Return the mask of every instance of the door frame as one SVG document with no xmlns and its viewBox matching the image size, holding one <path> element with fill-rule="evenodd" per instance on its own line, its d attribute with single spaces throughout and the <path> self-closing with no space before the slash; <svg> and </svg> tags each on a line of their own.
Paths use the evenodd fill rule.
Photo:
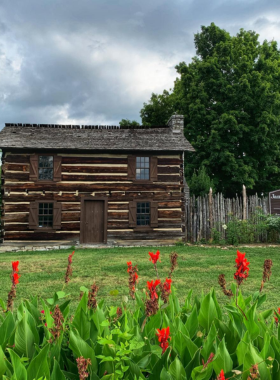
<svg viewBox="0 0 280 380">
<path fill-rule="evenodd" d="M 104 203 L 104 224 L 103 229 L 104 227 L 104 238 L 103 242 L 107 244 L 107 230 L 108 210 L 108 197 L 99 197 L 87 195 L 82 195 L 81 198 L 81 204 L 80 225 L 80 243 L 84 243 L 85 219 L 85 201 L 103 201 Z"/>
</svg>

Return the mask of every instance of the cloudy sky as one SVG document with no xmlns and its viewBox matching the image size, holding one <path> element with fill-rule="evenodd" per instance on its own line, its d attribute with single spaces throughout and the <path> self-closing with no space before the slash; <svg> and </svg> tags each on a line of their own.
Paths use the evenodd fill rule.
<svg viewBox="0 0 280 380">
<path fill-rule="evenodd" d="M 182 61 L 189 62 L 194 53 L 193 37 L 200 29 L 200 25 L 208 25 L 212 22 L 234 34 L 241 28 L 255 30 L 260 34 L 260 40 L 280 40 L 280 0 L 99 0 L 0 0 L 0 130 L 6 122 L 40 123 L 95 124 L 117 125 L 122 118 L 134 119 L 140 121 L 139 112 L 144 102 L 148 101 L 152 92 L 159 93 L 164 89 L 171 88 L 176 77 L 175 65 Z"/>
</svg>

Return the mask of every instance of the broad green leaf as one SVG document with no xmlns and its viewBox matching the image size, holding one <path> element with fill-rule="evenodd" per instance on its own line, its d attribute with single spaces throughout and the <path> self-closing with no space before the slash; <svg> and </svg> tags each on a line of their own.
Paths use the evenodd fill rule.
<svg viewBox="0 0 280 380">
<path fill-rule="evenodd" d="M 259 334 L 260 331 L 258 326 L 256 322 L 257 317 L 256 316 L 256 311 L 257 303 L 254 303 L 251 307 L 246 314 L 247 320 L 245 317 L 244 320 L 243 320 L 246 327 L 250 334 L 250 336 L 252 340 L 256 339 Z"/>
<path fill-rule="evenodd" d="M 190 338 L 193 338 L 195 335 L 198 329 L 198 317 L 197 308 L 195 304 L 190 315 L 187 320 L 186 324 L 185 325 L 189 333 Z"/>
<path fill-rule="evenodd" d="M 202 365 L 197 367 L 193 369 L 191 376 L 192 379 L 195 380 L 208 380 L 212 378 L 213 366 L 213 364 L 211 363 L 205 368 L 204 369 Z"/>
<path fill-rule="evenodd" d="M 87 340 L 90 338 L 90 322 L 87 315 L 86 314 L 82 308 L 80 308 L 75 314 L 75 315 L 74 319 L 72 323 L 75 328 L 77 329 L 81 338 L 86 341 Z"/>
<path fill-rule="evenodd" d="M 164 366 L 160 374 L 160 380 L 172 380 L 172 377 L 170 373 L 169 374 L 165 368 Z"/>
<path fill-rule="evenodd" d="M 34 357 L 27 369 L 28 380 L 34 379 L 38 379 L 40 377 L 44 377 L 48 380 L 50 380 L 50 371 L 47 358 L 49 349 L 49 345 L 46 345 L 39 353 L 36 357 Z"/>
<path fill-rule="evenodd" d="M 70 349 L 74 352 L 75 356 L 78 357 L 82 356 L 87 359 L 88 357 L 91 361 L 91 368 L 92 372 L 97 373 L 98 368 L 97 361 L 96 356 L 95 358 L 95 353 L 92 347 L 87 344 L 79 335 L 75 330 L 71 330 L 70 333 L 69 345 Z"/>
<path fill-rule="evenodd" d="M 21 362 L 19 357 L 13 350 L 9 349 L 8 350 L 12 362 L 13 370 L 14 372 L 12 377 L 11 380 L 27 380 L 27 374 L 26 370 L 24 366 Z"/>
<path fill-rule="evenodd" d="M 212 323 L 210 330 L 206 339 L 203 345 L 203 347 L 201 351 L 201 353 L 203 356 L 205 363 L 209 357 L 211 353 L 215 354 L 218 340 L 217 335 L 217 331 L 214 323 Z"/>
<path fill-rule="evenodd" d="M 204 298 L 201 304 L 200 310 L 198 318 L 199 324 L 208 332 L 212 323 L 214 319 L 218 317 L 218 315 L 215 304 L 214 300 L 212 298 L 210 293 L 208 293 Z"/>
<path fill-rule="evenodd" d="M 7 367 L 5 363 L 6 363 L 6 358 L 1 346 L 0 347 L 0 380 L 5 373 L 7 369 Z"/>
<path fill-rule="evenodd" d="M 6 346 L 6 344 L 14 331 L 15 327 L 15 323 L 13 315 L 10 311 L 6 314 L 4 321 L 0 327 L 0 345 L 1 345 L 4 350 Z"/>
<path fill-rule="evenodd" d="M 161 315 L 159 311 L 157 314 L 152 316 L 149 321 L 145 326 L 145 327 L 144 331 L 146 336 L 150 338 L 156 335 L 156 329 L 159 329 L 161 325 Z"/>
<path fill-rule="evenodd" d="M 185 370 L 181 362 L 177 356 L 174 361 L 171 364 L 168 370 L 174 380 L 185 380 L 187 379 Z"/>
<path fill-rule="evenodd" d="M 35 340 L 34 336 L 27 322 L 27 317 L 24 313 L 23 317 L 16 327 L 15 336 L 15 351 L 21 356 L 25 356 L 29 358 L 32 358 L 35 351 L 35 345 L 34 347 Z"/>
<path fill-rule="evenodd" d="M 267 368 L 267 364 L 265 363 L 261 357 L 257 352 L 256 348 L 250 343 L 244 359 L 243 368 L 243 380 L 247 380 L 248 375 L 250 367 L 253 365 L 258 363 L 258 368 L 260 375 L 261 380 L 270 380 L 271 378 L 269 369 Z"/>
<path fill-rule="evenodd" d="M 223 338 L 218 347 L 218 349 L 213 362 L 213 367 L 216 373 L 217 376 L 223 368 L 225 373 L 231 371 L 233 367 L 233 363 L 225 344 L 225 339 Z"/>
</svg>

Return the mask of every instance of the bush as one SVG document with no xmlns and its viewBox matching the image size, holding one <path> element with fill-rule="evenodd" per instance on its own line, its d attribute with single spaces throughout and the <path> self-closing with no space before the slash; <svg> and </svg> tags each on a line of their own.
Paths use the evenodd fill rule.
<svg viewBox="0 0 280 380">
<path fill-rule="evenodd" d="M 57 291 L 51 299 L 45 300 L 34 298 L 22 302 L 14 314 L 11 309 L 1 316 L 0 337 L 0 379 L 36 380 L 43 379 L 53 380 L 76 379 L 128 379 L 135 380 L 148 378 L 152 380 L 171 379 L 216 379 L 224 371 L 226 378 L 246 379 L 253 370 L 258 371 L 261 379 L 279 379 L 280 345 L 280 329 L 278 323 L 279 314 L 276 312 L 273 319 L 273 309 L 259 311 L 266 297 L 260 290 L 247 298 L 243 297 L 240 289 L 249 272 L 249 264 L 245 258 L 245 254 L 238 253 L 236 263 L 237 269 L 234 275 L 236 281 L 231 286 L 231 290 L 227 289 L 224 276 L 219 275 L 219 283 L 223 291 L 228 297 L 228 303 L 223 307 L 218 303 L 214 288 L 206 295 L 192 299 L 192 290 L 188 292 L 184 305 L 179 305 L 175 287 L 170 291 L 171 277 L 176 265 L 177 253 L 171 254 L 171 270 L 164 284 L 158 280 L 149 282 L 147 291 L 136 291 L 137 267 L 127 262 L 131 300 L 126 297 L 120 307 L 107 305 L 104 301 L 97 298 L 98 287 L 94 283 L 91 289 L 81 288 L 82 293 L 80 302 L 74 313 L 70 316 L 70 307 L 71 297 L 63 291 Z M 18 262 L 13 263 L 11 296 L 17 285 Z M 269 278 L 272 263 L 266 261 L 261 289 Z M 68 257 L 68 265 L 65 280 L 70 281 L 73 254 Z M 156 263 L 159 257 L 158 253 L 149 255 L 157 273 Z M 159 307 L 154 313 L 148 313 L 148 309 L 151 305 Z"/>
</svg>

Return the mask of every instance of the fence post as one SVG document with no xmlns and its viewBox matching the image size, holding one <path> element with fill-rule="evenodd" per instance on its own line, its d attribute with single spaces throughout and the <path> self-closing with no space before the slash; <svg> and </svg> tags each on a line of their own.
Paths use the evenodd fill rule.
<svg viewBox="0 0 280 380">
<path fill-rule="evenodd" d="M 246 220 L 247 218 L 247 201 L 246 188 L 244 184 L 243 186 L 243 192 L 242 190 L 243 198 L 243 220 Z"/>
<path fill-rule="evenodd" d="M 209 217 L 210 233 L 210 238 L 212 239 L 213 220 L 213 208 L 212 210 L 213 198 L 212 189 L 210 186 L 209 195 Z"/>
</svg>

